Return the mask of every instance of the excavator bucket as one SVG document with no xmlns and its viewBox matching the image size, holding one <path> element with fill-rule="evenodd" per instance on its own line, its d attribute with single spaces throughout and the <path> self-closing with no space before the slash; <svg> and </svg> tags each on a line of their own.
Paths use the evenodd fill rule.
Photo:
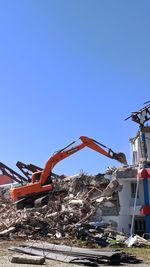
<svg viewBox="0 0 150 267">
<path fill-rule="evenodd" d="M 115 153 L 114 158 L 115 159 L 120 162 L 126 165 L 127 164 L 127 160 L 125 154 L 121 152 L 117 153 Z"/>
</svg>

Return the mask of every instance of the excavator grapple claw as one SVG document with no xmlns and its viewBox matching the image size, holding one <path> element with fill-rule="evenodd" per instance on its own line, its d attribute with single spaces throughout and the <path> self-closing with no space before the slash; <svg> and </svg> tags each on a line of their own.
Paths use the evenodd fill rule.
<svg viewBox="0 0 150 267">
<path fill-rule="evenodd" d="M 125 154 L 121 152 L 118 153 L 117 152 L 114 156 L 114 160 L 115 159 L 121 163 L 123 163 L 125 166 L 127 164 L 127 160 Z"/>
</svg>

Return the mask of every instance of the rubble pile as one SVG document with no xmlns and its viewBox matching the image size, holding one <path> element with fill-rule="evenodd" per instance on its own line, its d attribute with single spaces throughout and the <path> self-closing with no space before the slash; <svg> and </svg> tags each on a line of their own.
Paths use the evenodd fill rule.
<svg viewBox="0 0 150 267">
<path fill-rule="evenodd" d="M 55 186 L 55 191 L 49 194 L 49 201 L 47 205 L 41 207 L 25 208 L 22 210 L 17 210 L 13 204 L 5 199 L 1 195 L 0 208 L 1 217 L 0 220 L 0 237 L 13 239 L 18 237 L 26 239 L 30 238 L 34 239 L 55 237 L 58 238 L 66 238 L 75 237 L 83 239 L 83 235 L 87 238 L 97 238 L 96 235 L 99 234 L 99 239 L 103 232 L 104 239 L 108 236 L 102 228 L 110 227 L 113 225 L 103 223 L 102 218 L 102 214 L 114 215 L 118 214 L 119 210 L 118 190 L 121 190 L 121 187 L 116 179 L 110 181 L 102 173 L 95 176 L 89 176 L 81 172 L 80 174 L 62 179 L 58 184 L 54 180 Z"/>
</svg>

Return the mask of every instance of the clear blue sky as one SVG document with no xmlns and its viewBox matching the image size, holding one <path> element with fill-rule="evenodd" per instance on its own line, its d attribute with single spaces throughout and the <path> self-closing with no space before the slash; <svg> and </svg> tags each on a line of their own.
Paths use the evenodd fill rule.
<svg viewBox="0 0 150 267">
<path fill-rule="evenodd" d="M 63 147 L 80 136 L 85 135 L 95 139 L 117 151 L 122 151 L 126 153 L 129 160 L 129 146 L 128 139 L 136 134 L 138 125 L 130 121 L 123 121 L 131 112 L 141 108 L 144 102 L 150 99 L 150 0 L 128 0 L 124 1 L 116 0 L 43 0 L 0 0 L 0 113 L 1 117 L 0 130 L 0 161 L 15 169 L 15 164 L 17 160 L 29 163 L 34 163 L 43 167 L 44 163 L 53 152 Z M 75 174 L 81 169 L 92 174 L 103 172 L 107 166 L 119 165 L 114 161 L 88 149 L 85 149 L 66 159 L 53 170 L 58 173 Z"/>
</svg>

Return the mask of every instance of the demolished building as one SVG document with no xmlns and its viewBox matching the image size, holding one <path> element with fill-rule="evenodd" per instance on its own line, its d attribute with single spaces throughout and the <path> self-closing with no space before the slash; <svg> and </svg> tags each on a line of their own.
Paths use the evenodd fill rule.
<svg viewBox="0 0 150 267">
<path fill-rule="evenodd" d="M 139 124 L 139 130 L 134 138 L 130 138 L 131 150 L 131 155 L 132 157 L 130 166 L 126 166 L 123 168 L 118 168 L 113 174 L 122 186 L 122 190 L 119 194 L 120 211 L 117 217 L 113 216 L 113 218 L 117 224 L 117 229 L 124 232 L 127 234 L 134 234 L 143 235 L 147 238 L 150 238 L 150 191 L 149 193 L 150 185 L 150 126 L 144 124 L 150 119 L 150 103 L 143 108 L 137 112 L 133 112 L 131 116 L 130 116 L 133 121 Z"/>
<path fill-rule="evenodd" d="M 147 234 L 147 239 L 150 232 L 150 218 L 149 193 L 150 183 L 148 178 L 150 177 L 150 127 L 142 124 L 140 120 L 144 115 L 142 110 L 141 116 L 138 120 L 140 127 L 136 137 L 130 139 L 132 159 L 131 165 L 127 165 L 117 168 L 109 168 L 104 174 L 90 175 L 82 173 L 69 177 L 64 177 L 54 176 L 53 182 L 55 190 L 49 193 L 49 203 L 42 207 L 26 209 L 18 212 L 10 203 L 5 204 L 2 200 L 0 208 L 1 213 L 0 230 L 0 236 L 2 237 L 9 234 L 12 237 L 36 238 L 36 236 L 53 237 L 59 238 L 77 236 L 79 239 L 88 235 L 95 240 L 97 233 L 93 237 L 93 230 L 90 232 L 85 230 L 93 227 L 97 229 L 103 234 L 111 233 L 116 235 L 120 232 L 129 235 L 134 233 L 140 235 Z M 1 187 L 0 194 L 4 197 L 3 190 Z"/>
<path fill-rule="evenodd" d="M 117 169 L 114 174 L 119 182 L 122 186 L 122 190 L 119 194 L 120 206 L 120 213 L 117 219 L 118 223 L 118 229 L 123 231 L 127 233 L 135 233 L 141 235 L 145 233 L 150 233 L 150 223 L 149 216 L 150 212 L 149 205 L 150 194 L 149 190 L 150 186 L 150 180 L 147 178 L 150 178 L 150 128 L 149 126 L 144 126 L 137 134 L 135 138 L 131 138 L 130 141 L 131 145 L 132 165 L 123 168 Z M 145 138 L 145 143 L 147 150 L 146 159 L 143 153 L 143 148 L 141 138 L 144 134 Z"/>
</svg>

